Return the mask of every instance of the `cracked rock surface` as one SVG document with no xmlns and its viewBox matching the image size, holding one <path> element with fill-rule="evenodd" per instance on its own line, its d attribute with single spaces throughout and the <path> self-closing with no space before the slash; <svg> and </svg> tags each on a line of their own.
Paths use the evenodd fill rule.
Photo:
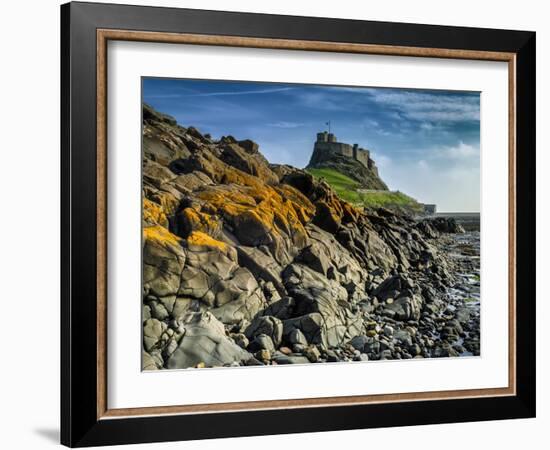
<svg viewBox="0 0 550 450">
<path fill-rule="evenodd" d="M 143 113 L 143 317 L 142 369 L 153 370 L 232 366 L 294 364 L 451 356 L 479 354 L 479 312 L 468 303 L 463 292 L 475 299 L 476 285 L 479 293 L 479 278 L 464 275 L 479 272 L 479 260 L 458 257 L 479 254 L 479 242 L 465 241 L 462 228 L 451 219 L 427 219 L 419 221 L 384 210 L 362 210 L 338 198 L 329 186 L 304 171 L 288 166 L 268 164 L 256 143 L 227 136 L 215 141 L 195 128 L 179 126 L 175 120 L 145 105 Z"/>
</svg>

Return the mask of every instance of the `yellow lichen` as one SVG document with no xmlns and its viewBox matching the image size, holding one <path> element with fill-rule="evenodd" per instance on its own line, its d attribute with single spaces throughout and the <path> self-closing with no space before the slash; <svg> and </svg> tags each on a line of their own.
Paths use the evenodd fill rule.
<svg viewBox="0 0 550 450">
<path fill-rule="evenodd" d="M 203 246 L 217 248 L 225 252 L 228 247 L 226 243 L 219 241 L 213 238 L 207 234 L 199 231 L 194 231 L 187 237 L 187 243 L 190 245 Z"/>
<path fill-rule="evenodd" d="M 221 229 L 221 223 L 217 217 L 206 213 L 200 212 L 190 207 L 184 209 L 181 213 L 181 218 L 186 228 L 186 232 L 199 231 L 203 232 L 212 236 L 217 236 Z"/>
<path fill-rule="evenodd" d="M 198 198 L 208 203 L 209 207 L 214 209 L 218 215 L 238 227 L 243 221 L 250 221 L 257 222 L 268 233 L 275 237 L 282 234 L 291 236 L 295 243 L 304 240 L 307 234 L 303 226 L 310 221 L 315 212 L 315 208 L 311 202 L 298 191 L 291 187 L 273 187 L 265 184 L 260 181 L 246 185 L 232 184 L 206 188 L 196 194 Z"/>
<path fill-rule="evenodd" d="M 168 224 L 168 220 L 160 205 L 151 201 L 145 197 L 143 200 L 143 219 L 147 222 L 153 224 L 158 224 L 167 228 Z"/>
<path fill-rule="evenodd" d="M 162 245 L 179 245 L 181 240 L 179 237 L 173 234 L 165 228 L 159 225 L 147 227 L 143 227 L 143 233 L 144 241 L 150 240 L 158 243 Z"/>
</svg>

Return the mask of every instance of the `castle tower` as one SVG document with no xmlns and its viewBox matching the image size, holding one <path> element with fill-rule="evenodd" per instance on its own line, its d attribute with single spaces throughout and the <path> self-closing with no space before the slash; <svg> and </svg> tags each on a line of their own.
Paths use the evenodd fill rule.
<svg viewBox="0 0 550 450">
<path fill-rule="evenodd" d="M 325 130 L 324 132 L 321 132 L 317 133 L 317 142 L 327 142 L 328 140 L 328 134 Z"/>
<path fill-rule="evenodd" d="M 358 144 L 356 143 L 354 144 L 353 145 L 353 158 L 357 160 L 358 158 Z"/>
<path fill-rule="evenodd" d="M 337 138 L 333 133 L 329 133 L 328 136 L 328 142 L 332 143 L 336 143 L 337 142 Z"/>
</svg>

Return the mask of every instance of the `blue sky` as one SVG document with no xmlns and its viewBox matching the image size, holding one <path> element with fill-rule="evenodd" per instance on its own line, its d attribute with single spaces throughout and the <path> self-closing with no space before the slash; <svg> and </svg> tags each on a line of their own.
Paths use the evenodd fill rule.
<svg viewBox="0 0 550 450">
<path fill-rule="evenodd" d="M 183 126 L 194 126 L 204 133 L 209 133 L 215 138 L 230 134 L 239 139 L 249 138 L 259 143 L 261 151 L 270 162 L 289 164 L 302 168 L 306 166 L 310 158 L 316 133 L 325 129 L 327 121 L 331 120 L 331 128 L 339 141 L 358 144 L 369 149 L 379 168 L 380 175 L 392 190 L 400 190 L 426 203 L 437 203 L 439 211 L 479 211 L 480 193 L 480 93 L 408 89 L 348 87 L 228 81 L 143 78 L 143 100 L 158 110 L 173 116 Z"/>
</svg>

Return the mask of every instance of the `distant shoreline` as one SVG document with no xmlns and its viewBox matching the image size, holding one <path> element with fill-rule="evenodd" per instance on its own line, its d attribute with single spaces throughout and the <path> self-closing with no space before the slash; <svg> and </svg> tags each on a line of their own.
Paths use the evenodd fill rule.
<svg viewBox="0 0 550 450">
<path fill-rule="evenodd" d="M 440 217 L 451 218 L 455 219 L 457 223 L 461 225 L 466 231 L 480 231 L 480 212 L 438 212 L 432 217 Z"/>
</svg>

